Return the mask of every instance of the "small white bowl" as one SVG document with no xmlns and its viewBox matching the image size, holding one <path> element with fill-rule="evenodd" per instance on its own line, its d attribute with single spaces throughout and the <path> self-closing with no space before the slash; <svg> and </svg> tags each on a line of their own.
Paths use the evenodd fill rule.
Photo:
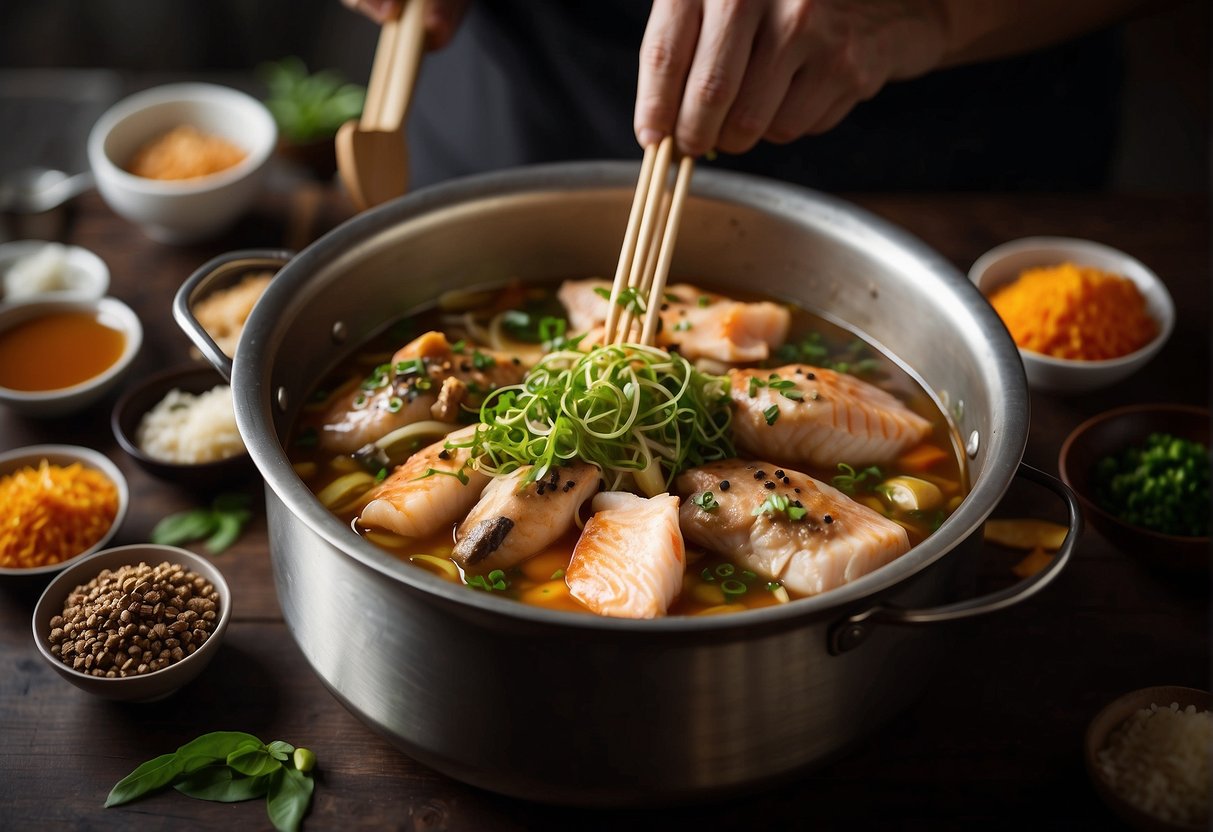
<svg viewBox="0 0 1213 832">
<path fill-rule="evenodd" d="M 123 332 L 125 336 L 123 352 L 112 365 L 97 375 L 73 386 L 43 391 L 26 391 L 0 386 L 0 403 L 19 413 L 29 416 L 58 416 L 81 410 L 102 398 L 115 386 L 129 369 L 141 346 L 143 334 L 142 326 L 138 317 L 127 305 L 112 297 L 93 299 L 28 301 L 0 309 L 0 336 L 11 328 L 44 315 L 59 312 L 95 312 L 103 322 Z"/>
<path fill-rule="evenodd" d="M 206 558 L 176 547 L 151 544 L 138 544 L 101 551 L 77 561 L 48 585 L 35 607 L 32 619 L 33 636 L 39 652 L 59 675 L 82 690 L 105 699 L 124 701 L 149 702 L 166 697 L 196 677 L 210 662 L 217 652 L 231 617 L 231 592 L 220 570 Z M 154 566 L 167 561 L 199 574 L 213 585 L 219 596 L 218 613 L 209 637 L 192 654 L 161 669 L 141 675 L 110 678 L 93 676 L 71 668 L 51 653 L 48 645 L 51 618 L 62 614 L 64 603 L 73 589 L 87 583 L 105 569 L 114 569 L 142 562 Z"/>
<path fill-rule="evenodd" d="M 57 563 L 25 568 L 15 567 L 0 567 L 0 575 L 9 577 L 51 574 L 62 570 L 105 547 L 121 526 L 127 513 L 130 499 L 128 484 L 120 469 L 106 456 L 94 450 L 80 446 L 50 444 L 23 447 L 0 453 L 0 478 L 27 467 L 37 468 L 44 459 L 51 465 L 67 466 L 79 462 L 82 466 L 98 471 L 113 483 L 117 490 L 118 505 L 116 514 L 109 528 L 103 536 L 89 548 L 78 554 Z"/>
<path fill-rule="evenodd" d="M 1155 338 L 1137 351 L 1115 359 L 1086 361 L 1056 358 L 1021 348 L 1020 353 L 1031 388 L 1054 393 L 1081 393 L 1108 386 L 1122 380 L 1143 367 L 1157 354 L 1170 336 L 1175 324 L 1175 307 L 1166 287 L 1153 271 L 1132 256 L 1108 246 L 1088 240 L 1058 237 L 1032 237 L 1012 241 L 995 247 L 977 259 L 969 271 L 969 278 L 985 296 L 989 297 L 997 288 L 1014 280 L 1027 268 L 1059 265 L 1066 262 L 1092 267 L 1132 280 L 1145 299 L 1147 311 L 1159 327 Z"/>
<path fill-rule="evenodd" d="M 221 232 L 247 210 L 257 193 L 264 170 L 277 142 L 277 128 L 271 113 L 260 101 L 235 89 L 209 84 L 192 83 L 167 85 L 150 89 L 120 101 L 99 118 L 88 137 L 88 156 L 100 194 L 115 212 L 140 226 L 149 236 L 161 242 L 182 243 L 198 241 Z M 221 137 L 247 151 L 245 159 L 230 168 L 201 178 L 179 180 L 157 180 L 129 174 L 124 167 L 142 146 L 181 125 L 190 125 L 204 133 Z"/>
<path fill-rule="evenodd" d="M 93 252 L 75 245 L 65 245 L 39 240 L 22 240 L 0 244 L 0 310 L 12 304 L 37 300 L 70 299 L 95 299 L 105 295 L 109 287 L 110 273 L 104 261 Z M 51 246 L 59 246 L 62 250 L 62 260 L 59 265 L 58 284 L 56 288 L 34 294 L 14 296 L 10 295 L 8 281 L 10 271 L 23 259 L 43 253 Z"/>
</svg>

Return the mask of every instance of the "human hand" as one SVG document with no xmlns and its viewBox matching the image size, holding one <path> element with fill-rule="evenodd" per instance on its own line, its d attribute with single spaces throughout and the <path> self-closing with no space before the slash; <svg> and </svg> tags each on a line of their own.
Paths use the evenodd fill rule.
<svg viewBox="0 0 1213 832">
<path fill-rule="evenodd" d="M 695 157 L 715 149 L 734 154 L 750 150 L 761 138 L 779 144 L 832 129 L 859 102 L 871 98 L 886 82 L 919 76 L 938 64 L 944 56 L 946 20 L 935 0 L 654 0 L 642 44 L 634 126 L 638 141 L 644 147 L 672 133 L 680 150 Z"/>
<path fill-rule="evenodd" d="M 435 50 L 444 47 L 454 35 L 471 0 L 411 0 L 426 3 L 425 14 L 426 50 Z M 345 6 L 364 15 L 379 24 L 398 16 L 403 0 L 340 0 Z"/>
</svg>

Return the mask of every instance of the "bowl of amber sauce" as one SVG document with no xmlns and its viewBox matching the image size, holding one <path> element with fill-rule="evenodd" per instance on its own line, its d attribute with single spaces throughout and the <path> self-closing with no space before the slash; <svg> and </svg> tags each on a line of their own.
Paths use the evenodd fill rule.
<svg viewBox="0 0 1213 832">
<path fill-rule="evenodd" d="M 131 365 L 142 343 L 142 327 L 138 317 L 127 305 L 111 297 L 94 299 L 46 300 L 16 304 L 0 311 L 0 403 L 23 415 L 40 417 L 59 416 L 82 410 L 102 398 L 115 387 Z"/>
</svg>

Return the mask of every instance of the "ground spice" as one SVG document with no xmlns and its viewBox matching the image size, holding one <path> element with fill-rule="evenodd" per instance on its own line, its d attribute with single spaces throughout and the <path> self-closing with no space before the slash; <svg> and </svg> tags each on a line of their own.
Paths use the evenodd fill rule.
<svg viewBox="0 0 1213 832">
<path fill-rule="evenodd" d="M 1147 312 L 1144 298 L 1132 280 L 1094 268 L 1067 262 L 1060 265 L 1025 270 L 1014 282 L 997 290 L 989 299 L 1020 347 L 1057 358 L 1083 360 L 1104 360 L 1124 356 L 1141 348 L 1157 334 L 1157 325 Z"/>
<path fill-rule="evenodd" d="M 139 675 L 162 669 L 191 655 L 209 638 L 218 618 L 219 593 L 208 580 L 180 565 L 165 561 L 154 567 L 142 562 L 104 571 L 86 584 L 76 587 L 66 599 L 62 613 L 50 619 L 49 651 L 73 669 L 90 675 L 112 678 Z"/>
<path fill-rule="evenodd" d="M 247 154 L 240 148 L 223 138 L 202 132 L 189 125 L 182 125 L 160 136 L 139 149 L 127 167 L 128 172 L 142 177 L 161 180 L 177 180 L 201 177 L 222 171 L 241 162 Z"/>
<path fill-rule="evenodd" d="M 38 468 L 27 467 L 0 478 L 0 505 L 5 509 L 0 521 L 0 566 L 7 568 L 29 568 L 61 562 L 90 548 L 107 533 L 118 513 L 118 489 L 103 473 L 76 463 L 63 467 L 42 460 Z"/>
</svg>

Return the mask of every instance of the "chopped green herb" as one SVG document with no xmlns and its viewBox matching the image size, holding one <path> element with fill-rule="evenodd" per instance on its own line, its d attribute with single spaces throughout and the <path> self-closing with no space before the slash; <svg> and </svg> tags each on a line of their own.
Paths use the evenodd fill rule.
<svg viewBox="0 0 1213 832">
<path fill-rule="evenodd" d="M 559 580 L 565 576 L 565 569 L 561 568 L 554 571 L 551 576 L 549 580 Z"/>
<path fill-rule="evenodd" d="M 877 466 L 870 466 L 857 473 L 852 466 L 845 463 L 839 463 L 837 467 L 840 473 L 832 478 L 831 483 L 834 487 L 849 495 L 853 495 L 860 490 L 868 490 L 884 479 L 880 470 Z"/>
<path fill-rule="evenodd" d="M 727 600 L 732 600 L 744 594 L 748 591 L 748 587 L 741 581 L 734 579 L 729 579 L 721 582 L 720 587 Z"/>
<path fill-rule="evenodd" d="M 451 345 L 452 352 L 456 354 L 463 354 L 467 347 L 467 343 L 465 339 L 460 339 Z"/>
<path fill-rule="evenodd" d="M 673 328 L 675 331 L 682 332 L 691 330 L 693 325 L 689 320 L 684 319 L 675 324 Z"/>
<path fill-rule="evenodd" d="M 800 501 L 792 501 L 787 495 L 769 494 L 761 505 L 752 512 L 755 517 L 764 514 L 776 515 L 782 514 L 795 522 L 802 521 L 807 513 L 803 507 L 797 504 Z"/>
<path fill-rule="evenodd" d="M 475 350 L 472 357 L 473 367 L 478 370 L 492 369 L 497 363 L 493 357 Z"/>
<path fill-rule="evenodd" d="M 715 577 L 710 568 L 704 568 L 700 574 L 701 579 L 706 582 L 715 582 Z"/>
<path fill-rule="evenodd" d="M 762 412 L 768 426 L 773 425 L 777 420 L 779 416 L 779 408 L 777 404 L 773 404 L 767 408 Z"/>
<path fill-rule="evenodd" d="M 384 467 L 379 469 L 376 473 L 375 478 L 375 482 L 378 483 L 382 482 L 388 476 L 388 471 L 386 467 Z"/>
<path fill-rule="evenodd" d="M 691 502 L 703 511 L 708 512 L 715 511 L 720 505 L 711 491 L 705 491 L 692 497 Z"/>
<path fill-rule="evenodd" d="M 404 404 L 403 400 L 397 396 L 392 396 L 387 400 L 386 409 L 391 413 L 397 413 L 403 408 Z"/>
<path fill-rule="evenodd" d="M 704 308 L 708 307 L 712 302 L 711 297 L 706 295 L 702 295 L 697 298 L 697 303 L 699 307 Z"/>
<path fill-rule="evenodd" d="M 432 468 L 427 468 L 423 474 L 415 479 L 420 480 L 436 475 L 451 476 L 459 480 L 463 485 L 467 485 L 469 481 L 469 477 L 462 466 L 461 468 L 451 471 L 443 471 Z"/>
<path fill-rule="evenodd" d="M 714 571 L 717 576 L 723 578 L 731 577 L 736 572 L 734 565 L 730 563 L 723 563 L 716 566 Z"/>
</svg>

